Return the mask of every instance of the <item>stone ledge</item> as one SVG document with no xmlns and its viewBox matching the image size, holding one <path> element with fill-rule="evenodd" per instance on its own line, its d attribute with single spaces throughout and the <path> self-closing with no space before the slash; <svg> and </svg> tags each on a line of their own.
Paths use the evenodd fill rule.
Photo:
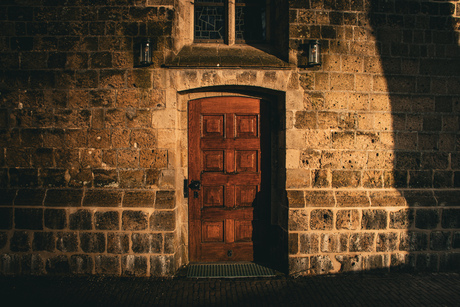
<svg viewBox="0 0 460 307">
<path fill-rule="evenodd" d="M 166 60 L 164 67 L 173 68 L 240 68 L 244 67 L 255 68 L 268 68 L 289 69 L 294 67 L 271 53 L 270 47 L 264 46 L 234 45 L 230 46 L 218 44 L 194 44 L 183 47 L 178 54 Z"/>
</svg>

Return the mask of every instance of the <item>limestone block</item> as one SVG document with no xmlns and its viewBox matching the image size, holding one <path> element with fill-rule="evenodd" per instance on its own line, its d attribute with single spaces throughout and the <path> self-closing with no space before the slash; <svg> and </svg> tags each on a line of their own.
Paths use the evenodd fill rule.
<svg viewBox="0 0 460 307">
<path fill-rule="evenodd" d="M 121 267 L 123 276 L 146 276 L 147 272 L 147 257 L 145 256 L 127 255 L 122 257 L 122 263 Z"/>
<path fill-rule="evenodd" d="M 386 210 L 369 210 L 367 209 L 362 211 L 362 221 L 361 225 L 362 229 L 387 229 L 388 214 Z"/>
<path fill-rule="evenodd" d="M 335 170 L 333 171 L 332 172 L 332 187 L 337 188 L 346 187 L 351 188 L 355 188 L 361 185 L 361 172 L 359 171 L 343 170 Z"/>
<path fill-rule="evenodd" d="M 435 209 L 419 209 L 415 210 L 415 227 L 419 229 L 436 229 L 440 220 L 439 210 Z"/>
<path fill-rule="evenodd" d="M 359 229 L 360 223 L 360 212 L 357 210 L 339 210 L 338 212 L 337 210 L 336 227 L 339 231 L 340 229 L 353 230 Z"/>
<path fill-rule="evenodd" d="M 322 274 L 327 274 L 334 270 L 334 265 L 333 263 L 328 255 L 323 255 L 325 256 L 311 256 L 310 259 L 311 268 L 315 273 L 319 275 Z"/>
<path fill-rule="evenodd" d="M 301 149 L 305 147 L 305 131 L 296 129 L 290 129 L 286 130 L 286 148 L 293 149 Z"/>
<path fill-rule="evenodd" d="M 452 247 L 452 233 L 449 231 L 432 231 L 430 235 L 430 249 L 438 251 L 443 250 L 450 250 Z"/>
<path fill-rule="evenodd" d="M 309 234 L 301 233 L 299 236 L 299 243 L 300 241 L 299 248 L 300 254 L 311 254 L 318 253 L 319 249 L 319 236 L 318 234 L 314 234 L 308 233 Z"/>
<path fill-rule="evenodd" d="M 336 260 L 341 264 L 340 271 L 341 273 L 352 272 L 358 272 L 362 270 L 363 268 L 363 259 L 361 255 L 349 256 L 342 255 L 339 255 L 335 256 Z"/>
<path fill-rule="evenodd" d="M 398 211 L 390 212 L 390 221 L 389 225 L 390 229 L 408 229 L 412 226 L 414 219 L 414 217 L 413 210 L 409 209 L 402 209 Z"/>
<path fill-rule="evenodd" d="M 104 255 L 97 255 L 95 258 L 95 271 L 97 274 L 104 275 L 115 276 L 120 274 L 120 256 Z"/>
<path fill-rule="evenodd" d="M 125 230 L 144 230 L 148 228 L 148 215 L 146 212 L 140 211 L 135 211 L 127 210 L 122 212 L 122 229 Z"/>
<path fill-rule="evenodd" d="M 116 211 L 96 211 L 94 215 L 95 223 L 95 228 L 98 230 L 119 230 L 120 226 L 119 219 L 119 213 Z"/>
<path fill-rule="evenodd" d="M 105 250 L 106 245 L 105 244 L 105 234 L 103 233 L 95 233 L 83 232 L 79 234 L 80 244 L 80 246 L 83 252 L 88 253 L 103 253 Z"/>
<path fill-rule="evenodd" d="M 77 232 L 58 232 L 56 235 L 56 249 L 62 252 L 77 252 L 79 247 L 79 241 Z"/>
<path fill-rule="evenodd" d="M 157 110 L 152 113 L 152 127 L 154 128 L 167 129 L 174 129 L 176 126 L 176 122 L 177 112 L 176 110 L 167 108 L 168 109 L 161 110 Z"/>
<path fill-rule="evenodd" d="M 346 94 L 342 93 L 329 92 L 324 95 L 325 101 L 324 108 L 328 110 L 344 110 L 348 109 L 348 98 Z M 333 86 L 331 80 L 331 87 Z M 350 90 L 352 89 L 348 89 L 346 90 Z"/>
<path fill-rule="evenodd" d="M 368 196 L 366 192 L 364 191 L 336 191 L 335 194 L 336 194 L 337 204 L 338 207 L 369 207 L 370 205 L 370 201 Z"/>
<path fill-rule="evenodd" d="M 331 143 L 332 135 L 330 131 L 326 130 L 307 130 L 305 135 L 306 137 L 306 147 L 310 148 L 321 149 L 326 149 L 331 147 Z"/>
<path fill-rule="evenodd" d="M 133 233 L 131 237 L 132 243 L 132 249 L 134 253 L 153 253 L 158 254 L 162 252 L 163 238 L 162 234 L 158 233 Z"/>
<path fill-rule="evenodd" d="M 300 156 L 300 150 L 294 149 L 286 149 L 286 168 L 289 169 L 297 169 L 299 168 Z"/>
<path fill-rule="evenodd" d="M 171 149 L 175 148 L 176 144 L 176 130 L 170 129 L 158 129 L 158 137 L 157 144 L 158 148 Z"/>
<path fill-rule="evenodd" d="M 301 152 L 300 157 L 300 161 L 301 165 L 303 168 L 312 169 L 317 169 L 321 168 L 322 164 L 321 166 L 322 158 L 321 160 L 322 152 L 318 150 L 312 150 L 308 149 Z M 299 146 L 299 148 L 303 148 L 305 146 Z"/>
<path fill-rule="evenodd" d="M 124 233 L 110 232 L 107 235 L 107 253 L 116 254 L 124 254 L 129 252 L 129 238 L 128 234 Z"/>
<path fill-rule="evenodd" d="M 402 251 L 423 251 L 428 249 L 428 237 L 426 233 L 409 231 L 411 232 L 403 233 L 401 233 L 400 237 L 400 241 L 399 250 Z"/>
<path fill-rule="evenodd" d="M 350 244 L 349 248 L 350 252 L 373 252 L 375 248 L 374 249 L 375 239 L 375 235 L 376 234 L 372 233 L 360 232 L 362 233 L 354 233 L 350 235 Z"/>
<path fill-rule="evenodd" d="M 319 209 L 317 210 L 313 210 L 311 211 L 310 222 L 310 228 L 313 230 L 332 230 L 333 228 L 333 212 L 330 210 L 323 209 Z"/>
<path fill-rule="evenodd" d="M 289 189 L 307 188 L 311 186 L 311 184 L 310 171 L 306 170 L 296 169 L 290 169 L 286 170 L 286 188 Z"/>
<path fill-rule="evenodd" d="M 47 273 L 53 275 L 65 275 L 69 274 L 70 271 L 68 257 L 64 255 L 58 255 L 60 256 L 55 256 L 47 259 L 46 262 L 45 268 Z"/>
<path fill-rule="evenodd" d="M 332 175 L 330 170 L 326 169 L 324 170 L 312 170 L 312 186 L 316 188 L 326 188 L 331 187 Z"/>
<path fill-rule="evenodd" d="M 334 196 L 332 191 L 306 191 L 305 194 L 306 206 L 309 207 L 334 207 L 335 205 L 335 201 Z"/>
<path fill-rule="evenodd" d="M 377 233 L 376 244 L 376 251 L 379 252 L 392 252 L 398 250 L 399 240 L 399 233 L 379 233 L 378 235 Z"/>
<path fill-rule="evenodd" d="M 326 253 L 336 253 L 347 252 L 348 248 L 348 234 L 343 234 L 336 233 L 328 234 L 330 233 L 326 234 L 321 234 L 321 252 Z"/>
<path fill-rule="evenodd" d="M 309 213 L 305 210 L 289 210 L 289 231 L 306 231 L 309 229 L 308 224 L 309 226 Z"/>
</svg>

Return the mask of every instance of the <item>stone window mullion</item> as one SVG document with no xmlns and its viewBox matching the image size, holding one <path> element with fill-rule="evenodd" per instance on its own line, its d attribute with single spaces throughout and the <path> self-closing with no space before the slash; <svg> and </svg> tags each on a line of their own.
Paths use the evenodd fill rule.
<svg viewBox="0 0 460 307">
<path fill-rule="evenodd" d="M 228 0 L 227 5 L 228 14 L 226 15 L 228 16 L 227 21 L 227 33 L 228 45 L 232 45 L 235 44 L 236 39 L 235 22 L 235 0 Z"/>
</svg>

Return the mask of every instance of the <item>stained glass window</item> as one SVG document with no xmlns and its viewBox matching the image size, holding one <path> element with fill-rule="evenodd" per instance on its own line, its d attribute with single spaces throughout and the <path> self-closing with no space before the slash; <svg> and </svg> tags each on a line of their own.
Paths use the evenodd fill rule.
<svg viewBox="0 0 460 307">
<path fill-rule="evenodd" d="M 239 43 L 250 42 L 262 42 L 267 40 L 267 22 L 266 11 L 267 7 L 266 0 L 236 0 L 236 3 L 231 3 L 226 0 L 195 0 L 194 5 L 194 38 L 196 42 L 223 42 L 230 39 L 227 35 L 230 33 L 232 37 L 230 41 Z M 234 28 L 228 29 L 227 28 L 229 18 L 235 20 Z M 234 16 L 228 15 L 231 11 L 235 12 Z M 234 27 L 231 23 L 229 27 Z"/>
<path fill-rule="evenodd" d="M 223 41 L 225 33 L 225 19 L 224 12 L 225 14 L 224 0 L 195 0 L 195 14 L 194 35 L 196 41 Z"/>
</svg>

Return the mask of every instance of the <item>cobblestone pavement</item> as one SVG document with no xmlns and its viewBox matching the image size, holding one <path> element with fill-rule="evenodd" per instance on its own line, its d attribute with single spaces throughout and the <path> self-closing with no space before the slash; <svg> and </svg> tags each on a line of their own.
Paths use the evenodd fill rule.
<svg viewBox="0 0 460 307">
<path fill-rule="evenodd" d="M 4 303 L 0 300 L 0 306 L 290 306 L 441 306 L 460 306 L 460 275 L 455 273 L 437 274 L 392 274 L 385 275 L 346 275 L 292 278 L 288 277 L 233 279 L 195 279 L 177 278 L 171 279 L 96 277 L 0 277 L 0 293 Z"/>
</svg>

